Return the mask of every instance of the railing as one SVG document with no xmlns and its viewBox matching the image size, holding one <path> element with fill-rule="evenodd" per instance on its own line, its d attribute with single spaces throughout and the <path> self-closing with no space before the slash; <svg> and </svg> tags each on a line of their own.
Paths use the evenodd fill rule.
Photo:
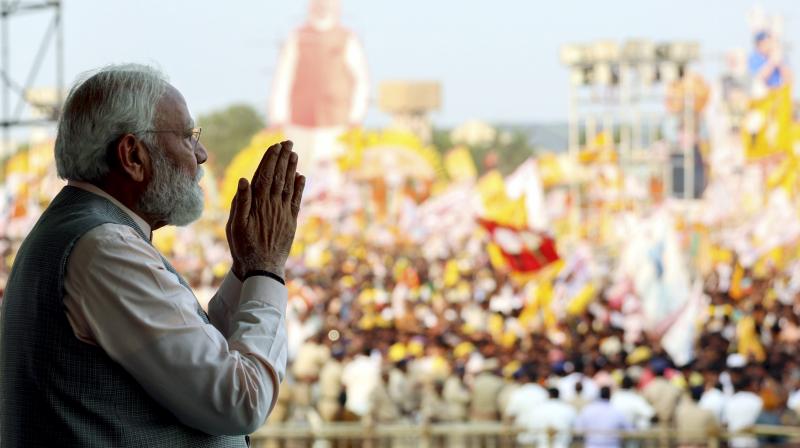
<svg viewBox="0 0 800 448">
<path fill-rule="evenodd" d="M 467 423 L 415 424 L 406 423 L 373 425 L 360 423 L 280 424 L 267 424 L 251 436 L 253 448 L 302 447 L 316 448 L 357 447 L 369 448 L 398 447 L 429 448 L 438 447 L 468 447 L 511 448 L 537 445 L 520 443 L 517 438 L 522 432 L 531 433 L 512 425 L 496 422 L 465 422 Z M 654 447 L 697 446 L 720 447 L 722 442 L 737 438 L 769 438 L 761 446 L 800 446 L 800 427 L 758 425 L 746 432 L 736 434 L 723 432 L 700 443 L 680 441 L 674 429 L 663 428 L 601 435 L 618 437 L 622 441 L 621 446 Z M 573 433 L 571 446 L 583 446 L 581 434 Z M 547 441 L 554 442 L 558 437 L 556 431 L 547 431 Z"/>
</svg>

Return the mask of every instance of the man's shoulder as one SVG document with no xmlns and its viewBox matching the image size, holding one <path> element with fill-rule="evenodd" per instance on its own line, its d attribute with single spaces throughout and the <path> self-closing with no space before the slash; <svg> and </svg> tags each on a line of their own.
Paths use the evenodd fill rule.
<svg viewBox="0 0 800 448">
<path fill-rule="evenodd" d="M 739 394 L 739 400 L 738 400 L 740 404 L 755 406 L 759 406 L 763 405 L 763 399 L 758 395 L 754 393 L 750 392 L 745 392 L 734 395 L 734 399 Z"/>
<path fill-rule="evenodd" d="M 647 385 L 643 390 L 643 392 L 654 391 L 658 391 L 665 390 L 673 385 L 669 381 L 661 377 L 657 377 L 650 381 Z"/>
<path fill-rule="evenodd" d="M 676 416 L 681 417 L 682 415 L 684 421 L 698 423 L 707 422 L 711 420 L 716 421 L 717 419 L 715 415 L 712 411 L 701 407 L 695 403 L 685 403 L 676 408 Z"/>
<path fill-rule="evenodd" d="M 123 259 L 130 261 L 129 255 L 140 254 L 148 259 L 159 259 L 156 249 L 146 241 L 129 225 L 114 223 L 103 223 L 92 228 L 78 238 L 71 252 L 69 264 L 74 265 L 76 261 L 84 266 L 96 263 L 105 263 Z M 125 256 L 115 255 L 124 252 Z"/>
<path fill-rule="evenodd" d="M 712 388 L 707 390 L 703 393 L 703 395 L 701 401 L 709 399 L 722 399 L 724 394 L 722 391 L 716 388 Z"/>
<path fill-rule="evenodd" d="M 532 395 L 538 395 L 541 393 L 546 392 L 542 387 L 537 384 L 529 383 L 530 384 L 525 384 L 516 388 L 515 392 L 523 396 L 528 397 Z"/>
<path fill-rule="evenodd" d="M 76 248 L 79 246 L 91 246 L 100 248 L 105 247 L 113 248 L 116 245 L 128 245 L 132 243 L 142 243 L 147 244 L 130 225 L 109 222 L 98 225 L 89 230 L 80 237 L 76 244 Z"/>
<path fill-rule="evenodd" d="M 693 412 L 699 410 L 704 410 L 698 404 L 689 399 L 685 399 L 680 401 L 676 408 L 676 412 Z"/>
<path fill-rule="evenodd" d="M 698 411 L 701 416 L 705 419 L 708 420 L 712 420 L 716 421 L 717 419 L 715 413 L 708 409 L 697 406 Z"/>
<path fill-rule="evenodd" d="M 632 398 L 635 394 L 628 390 L 617 390 L 619 391 L 614 392 L 611 398 L 612 403 L 616 401 L 625 400 Z"/>
</svg>

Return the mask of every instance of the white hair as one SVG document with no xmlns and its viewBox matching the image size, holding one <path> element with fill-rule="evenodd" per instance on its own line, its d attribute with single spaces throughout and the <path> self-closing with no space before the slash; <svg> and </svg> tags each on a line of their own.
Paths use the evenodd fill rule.
<svg viewBox="0 0 800 448">
<path fill-rule="evenodd" d="M 157 104 L 165 92 L 168 84 L 166 76 L 154 67 L 138 64 L 121 64 L 108 66 L 81 74 L 66 98 L 59 121 L 55 147 L 55 158 L 58 175 L 64 179 L 92 182 L 102 179 L 109 171 L 109 147 L 126 133 L 136 133 L 153 128 Z M 147 143 L 153 143 L 151 134 L 143 134 L 142 139 Z"/>
</svg>

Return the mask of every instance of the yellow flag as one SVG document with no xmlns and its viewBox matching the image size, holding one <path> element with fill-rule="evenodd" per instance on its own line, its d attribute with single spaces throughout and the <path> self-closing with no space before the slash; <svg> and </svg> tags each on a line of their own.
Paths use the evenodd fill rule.
<svg viewBox="0 0 800 448">
<path fill-rule="evenodd" d="M 502 224 L 518 227 L 523 227 L 527 225 L 527 215 L 525 205 L 525 196 L 523 195 L 516 199 L 509 198 L 506 192 L 505 183 L 501 174 L 497 170 L 493 170 L 483 176 L 478 183 L 478 189 L 482 202 L 484 210 L 483 218 Z"/>
<path fill-rule="evenodd" d="M 766 355 L 764 348 L 761 343 L 755 327 L 755 321 L 752 316 L 746 316 L 740 320 L 737 326 L 738 346 L 738 353 L 746 357 L 752 357 L 759 362 L 764 362 Z"/>
<path fill-rule="evenodd" d="M 469 151 L 466 147 L 460 146 L 451 150 L 446 154 L 444 162 L 446 172 L 451 180 L 458 182 L 477 178 L 477 170 L 474 161 Z"/>
<path fill-rule="evenodd" d="M 487 325 L 489 333 L 493 335 L 495 338 L 499 338 L 502 335 L 504 326 L 504 321 L 503 317 L 497 314 L 493 314 L 489 316 Z"/>
<path fill-rule="evenodd" d="M 729 294 L 732 299 L 737 300 L 741 299 L 744 295 L 744 291 L 742 289 L 742 282 L 744 278 L 744 270 L 742 266 L 737 263 L 734 269 L 731 280 L 731 285 L 729 289 Z"/>
<path fill-rule="evenodd" d="M 593 283 L 587 283 L 570 301 L 566 308 L 567 313 L 574 316 L 583 313 L 588 305 L 595 296 L 596 289 Z"/>
<path fill-rule="evenodd" d="M 781 188 L 785 189 L 790 196 L 793 196 L 797 183 L 797 170 L 800 163 L 797 157 L 792 154 L 791 156 L 785 158 L 778 167 L 773 170 L 769 175 L 767 179 L 767 184 L 770 189 Z"/>
<path fill-rule="evenodd" d="M 500 172 L 496 170 L 492 170 L 482 176 L 478 183 L 477 187 L 482 200 L 484 204 L 488 203 L 495 199 L 500 198 L 500 199 L 507 198 L 504 180 Z"/>
<path fill-rule="evenodd" d="M 752 101 L 741 131 L 747 157 L 751 159 L 757 159 L 792 150 L 794 135 L 792 119 L 792 109 L 791 86 L 787 85 L 772 90 L 764 97 Z"/>
<path fill-rule="evenodd" d="M 500 343 L 503 347 L 507 348 L 511 348 L 516 343 L 517 339 L 516 334 L 510 331 L 505 331 L 502 335 L 500 339 Z"/>
<path fill-rule="evenodd" d="M 507 267 L 507 263 L 504 257 L 500 248 L 494 243 L 487 243 L 487 250 L 489 257 L 489 259 L 494 269 L 499 270 L 505 269 Z"/>
<path fill-rule="evenodd" d="M 455 260 L 451 259 L 446 263 L 444 273 L 444 286 L 449 288 L 454 286 L 458 283 L 460 279 L 460 275 L 459 271 L 458 264 Z"/>
<path fill-rule="evenodd" d="M 716 263 L 721 263 L 728 264 L 733 261 L 733 252 L 724 248 L 717 246 L 712 246 L 710 256 L 712 261 Z"/>
<path fill-rule="evenodd" d="M 527 328 L 538 314 L 539 312 L 539 303 L 535 300 L 531 300 L 523 309 L 520 314 L 518 319 L 520 324 L 525 328 Z"/>
</svg>

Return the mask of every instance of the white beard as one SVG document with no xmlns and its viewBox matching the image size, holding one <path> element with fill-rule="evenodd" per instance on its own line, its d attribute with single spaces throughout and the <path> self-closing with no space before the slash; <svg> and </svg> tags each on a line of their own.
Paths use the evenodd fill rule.
<svg viewBox="0 0 800 448">
<path fill-rule="evenodd" d="M 163 220 L 172 225 L 183 226 L 190 224 L 201 216 L 204 206 L 204 195 L 199 183 L 203 175 L 203 168 L 199 166 L 195 178 L 191 177 L 169 160 L 160 148 L 154 148 L 151 152 L 151 159 L 153 163 L 154 176 L 139 201 L 138 207 L 142 213 L 157 220 Z"/>
</svg>

